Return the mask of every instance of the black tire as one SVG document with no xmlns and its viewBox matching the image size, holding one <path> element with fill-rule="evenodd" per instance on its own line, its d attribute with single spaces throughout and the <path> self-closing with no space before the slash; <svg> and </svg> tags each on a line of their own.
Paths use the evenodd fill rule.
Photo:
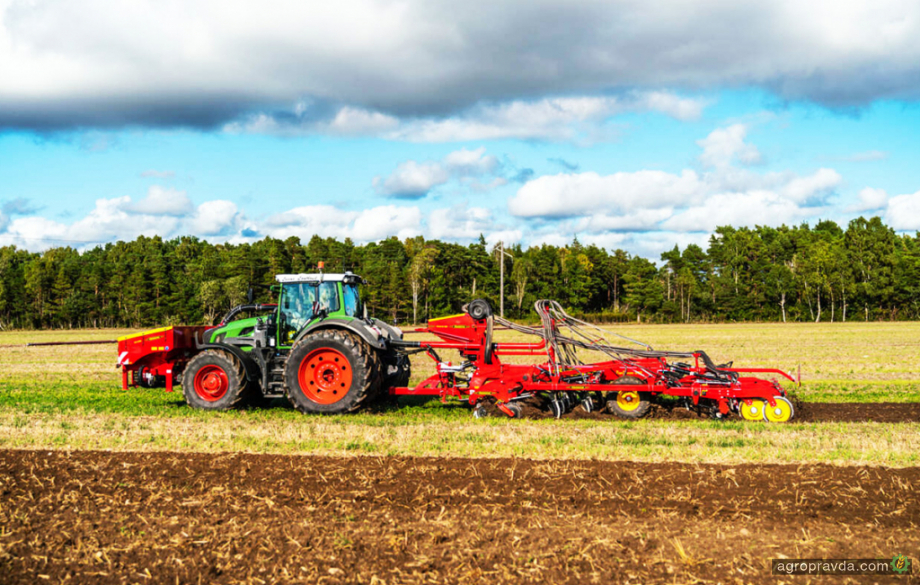
<svg viewBox="0 0 920 585">
<path fill-rule="evenodd" d="M 135 373 L 135 378 L 139 386 L 145 388 L 156 388 L 165 387 L 165 376 L 159 376 L 149 375 L 147 366 L 143 366 Z"/>
<path fill-rule="evenodd" d="M 408 355 L 394 353 L 383 358 L 384 376 L 384 381 L 381 389 L 385 394 L 390 387 L 407 387 L 411 376 L 411 365 Z"/>
<path fill-rule="evenodd" d="M 205 350 L 190 360 L 183 373 L 182 382 L 183 393 L 187 402 L 191 407 L 206 410 L 226 410 L 240 407 L 245 403 L 249 393 L 249 389 L 243 364 L 234 356 L 228 352 L 219 350 Z"/>
<path fill-rule="evenodd" d="M 607 411 L 623 419 L 638 419 L 647 415 L 651 408 L 651 395 L 647 392 L 637 392 L 638 396 L 638 404 L 631 408 L 624 408 L 617 402 L 621 392 L 609 392 L 606 404 Z M 646 385 L 646 382 L 640 378 L 632 376 L 623 376 L 611 382 L 614 385 Z M 623 392 L 629 392 L 624 389 Z"/>
<path fill-rule="evenodd" d="M 153 386 L 152 382 L 148 381 L 147 377 L 145 375 L 147 368 L 145 367 L 141 367 L 134 372 L 134 380 L 137 386 L 144 388 L 152 388 Z"/>
<path fill-rule="evenodd" d="M 379 359 L 363 339 L 349 332 L 333 329 L 325 329 L 304 336 L 293 347 L 284 368 L 285 396 L 299 412 L 313 414 L 338 414 L 356 411 L 367 399 L 377 394 L 380 384 Z M 340 370 L 350 372 L 350 383 L 346 383 L 347 377 L 338 378 Z M 306 389 L 301 385 L 301 372 L 303 366 Z M 323 371 L 313 367 L 318 364 Z M 333 356 L 329 360 L 324 356 Z"/>
<path fill-rule="evenodd" d="M 381 366 L 381 381 L 375 401 L 377 404 L 384 405 L 393 406 L 398 404 L 399 396 L 390 394 L 388 390 L 392 387 L 407 387 L 411 376 L 411 368 L 409 357 L 403 354 L 398 354 L 394 352 L 388 352 L 386 353 L 379 353 L 379 359 Z"/>
<path fill-rule="evenodd" d="M 467 310 L 468 314 L 475 320 L 483 320 L 492 315 L 492 308 L 486 299 L 476 299 L 468 304 Z"/>
</svg>

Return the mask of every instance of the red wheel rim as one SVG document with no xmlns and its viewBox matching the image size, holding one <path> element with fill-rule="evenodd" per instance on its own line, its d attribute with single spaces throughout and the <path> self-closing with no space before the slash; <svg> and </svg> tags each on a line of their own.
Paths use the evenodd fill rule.
<svg viewBox="0 0 920 585">
<path fill-rule="evenodd" d="M 213 365 L 205 365 L 196 372 L 194 378 L 194 389 L 197 395 L 204 400 L 211 402 L 216 401 L 225 396 L 229 389 L 229 382 L 228 377 L 224 369 L 219 366 Z"/>
<path fill-rule="evenodd" d="M 321 348 L 310 352 L 302 361 L 299 368 L 298 377 L 301 389 L 307 398 L 319 404 L 333 404 L 343 399 L 351 387 L 353 376 L 352 368 L 346 356 L 337 350 L 329 348 Z"/>
</svg>

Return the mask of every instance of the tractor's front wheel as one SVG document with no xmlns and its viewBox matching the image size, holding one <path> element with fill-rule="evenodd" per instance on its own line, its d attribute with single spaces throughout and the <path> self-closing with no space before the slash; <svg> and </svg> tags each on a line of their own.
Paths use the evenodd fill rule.
<svg viewBox="0 0 920 585">
<path fill-rule="evenodd" d="M 380 382 L 376 359 L 370 347 L 360 338 L 348 332 L 331 329 L 326 329 L 311 334 L 298 341 L 291 351 L 284 369 L 285 394 L 296 409 L 304 413 L 334 414 L 351 412 L 359 408 L 364 401 L 375 393 Z"/>
<path fill-rule="evenodd" d="M 188 404 L 195 408 L 210 410 L 225 410 L 242 406 L 247 396 L 248 385 L 243 364 L 230 353 L 219 350 L 206 350 L 190 360 L 184 371 L 182 381 L 183 393 Z"/>
</svg>

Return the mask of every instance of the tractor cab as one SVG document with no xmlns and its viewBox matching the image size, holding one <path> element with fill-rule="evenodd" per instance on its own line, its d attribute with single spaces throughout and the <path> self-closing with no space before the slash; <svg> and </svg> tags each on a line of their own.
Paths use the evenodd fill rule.
<svg viewBox="0 0 920 585">
<path fill-rule="evenodd" d="M 339 274 L 293 274 L 277 275 L 276 279 L 279 283 L 279 299 L 277 313 L 277 338 L 279 347 L 289 347 L 300 331 L 322 320 L 332 318 L 349 320 L 362 317 L 364 311 L 358 287 L 364 282 L 362 278 L 349 272 Z"/>
</svg>

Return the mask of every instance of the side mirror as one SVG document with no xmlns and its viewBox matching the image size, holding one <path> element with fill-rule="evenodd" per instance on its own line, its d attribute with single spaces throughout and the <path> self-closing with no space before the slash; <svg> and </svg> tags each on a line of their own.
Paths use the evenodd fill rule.
<svg viewBox="0 0 920 585">
<path fill-rule="evenodd" d="M 252 286 L 249 286 L 247 292 L 247 300 L 248 304 L 252 304 L 254 299 L 254 290 Z"/>
<path fill-rule="evenodd" d="M 367 305 L 365 304 L 366 305 L 362 305 L 363 311 L 363 319 L 367 321 L 368 317 Z"/>
</svg>

